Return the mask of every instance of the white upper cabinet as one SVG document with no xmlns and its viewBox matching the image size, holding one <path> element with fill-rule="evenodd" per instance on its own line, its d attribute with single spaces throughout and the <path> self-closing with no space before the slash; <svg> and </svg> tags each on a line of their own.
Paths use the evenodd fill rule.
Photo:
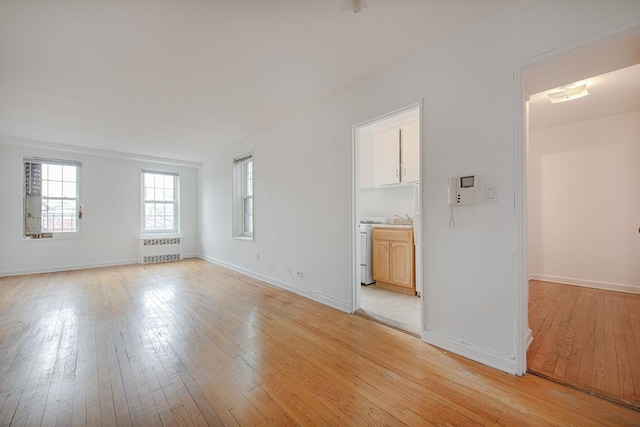
<svg viewBox="0 0 640 427">
<path fill-rule="evenodd" d="M 418 119 L 375 131 L 373 145 L 374 169 L 374 186 L 380 186 L 416 182 L 420 181 L 419 126 Z"/>
<path fill-rule="evenodd" d="M 420 133 L 419 122 L 416 120 L 401 127 L 401 161 L 402 171 L 401 182 L 420 182 L 420 152 L 419 145 Z"/>
<path fill-rule="evenodd" d="M 397 126 L 393 128 L 379 131 L 374 133 L 374 185 L 378 186 L 400 183 L 400 130 Z"/>
</svg>

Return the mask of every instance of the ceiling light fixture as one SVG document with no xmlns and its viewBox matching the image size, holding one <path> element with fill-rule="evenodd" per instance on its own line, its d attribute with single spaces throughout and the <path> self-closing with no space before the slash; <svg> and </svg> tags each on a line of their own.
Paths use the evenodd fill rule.
<svg viewBox="0 0 640 427">
<path fill-rule="evenodd" d="M 357 13 L 361 11 L 362 9 L 367 7 L 367 5 L 366 0 L 344 0 L 343 4 L 342 11 L 353 11 L 353 13 Z"/>
<path fill-rule="evenodd" d="M 580 98 L 588 95 L 587 84 L 583 83 L 584 84 L 575 84 L 552 91 L 547 94 L 552 104 L 553 103 L 557 103 L 564 102 Z"/>
</svg>

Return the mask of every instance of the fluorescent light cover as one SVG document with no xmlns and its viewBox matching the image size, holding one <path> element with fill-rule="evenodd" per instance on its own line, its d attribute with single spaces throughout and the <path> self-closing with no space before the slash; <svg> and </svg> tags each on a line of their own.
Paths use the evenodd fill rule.
<svg viewBox="0 0 640 427">
<path fill-rule="evenodd" d="M 355 13 L 357 13 L 361 11 L 361 9 L 368 7 L 367 6 L 366 0 L 344 0 L 342 11 L 352 11 Z"/>
<path fill-rule="evenodd" d="M 552 104 L 553 103 L 557 103 L 564 102 L 580 98 L 588 95 L 587 84 L 583 82 L 583 84 L 569 86 L 550 92 L 547 94 Z"/>
</svg>

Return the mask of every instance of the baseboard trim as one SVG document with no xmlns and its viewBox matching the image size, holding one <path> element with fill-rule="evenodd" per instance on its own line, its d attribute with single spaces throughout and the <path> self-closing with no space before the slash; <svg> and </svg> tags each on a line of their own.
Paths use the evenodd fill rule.
<svg viewBox="0 0 640 427">
<path fill-rule="evenodd" d="M 199 258 L 232 270 L 268 284 L 269 285 L 289 291 L 312 300 L 342 311 L 348 313 L 352 312 L 350 303 L 336 299 L 332 297 L 322 293 L 310 291 L 306 289 L 296 287 L 292 285 L 269 276 L 263 275 L 247 269 L 216 258 L 200 255 Z"/>
<path fill-rule="evenodd" d="M 428 331 L 423 331 L 422 340 L 428 343 L 436 346 L 440 348 L 494 368 L 513 375 L 517 375 L 517 365 L 514 357 L 508 357 L 484 350 L 472 345 Z"/>
<path fill-rule="evenodd" d="M 107 262 L 83 264 L 60 266 L 51 266 L 31 269 L 13 270 L 0 272 L 0 277 L 16 276 L 34 274 L 48 273 L 64 271 L 79 270 L 95 268 L 118 266 L 121 265 L 137 264 L 140 260 L 136 259 L 129 259 L 131 260 L 126 260 Z"/>
<path fill-rule="evenodd" d="M 640 285 L 634 285 L 594 281 L 581 279 L 556 276 L 552 276 L 535 274 L 530 274 L 530 280 L 536 280 L 571 285 L 607 290 L 612 291 L 640 294 Z"/>
</svg>

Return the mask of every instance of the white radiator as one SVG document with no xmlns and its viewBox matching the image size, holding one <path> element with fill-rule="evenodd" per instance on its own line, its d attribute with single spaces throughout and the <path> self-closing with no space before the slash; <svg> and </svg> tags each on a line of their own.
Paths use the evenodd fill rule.
<svg viewBox="0 0 640 427">
<path fill-rule="evenodd" d="M 152 238 L 140 238 L 139 245 L 140 251 L 139 263 L 142 264 L 163 262 L 172 261 L 180 261 L 183 257 L 183 250 L 182 237 L 156 237 Z"/>
</svg>

